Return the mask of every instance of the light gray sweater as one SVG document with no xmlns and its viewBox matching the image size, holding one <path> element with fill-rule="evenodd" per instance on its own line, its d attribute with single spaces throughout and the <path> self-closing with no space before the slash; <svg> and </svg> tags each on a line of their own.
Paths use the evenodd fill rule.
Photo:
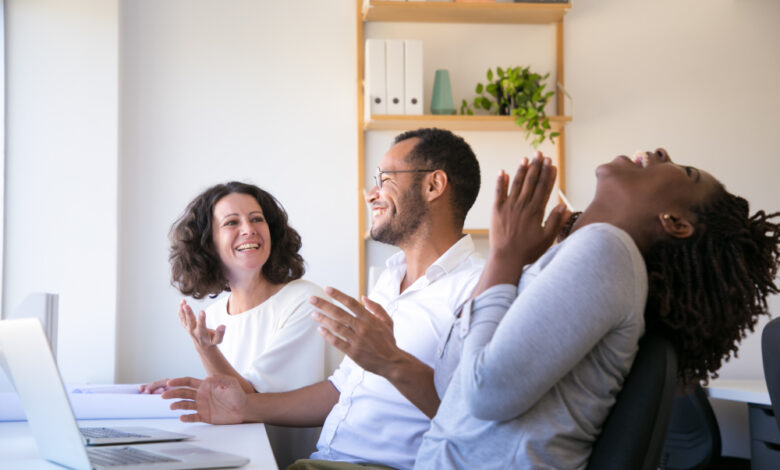
<svg viewBox="0 0 780 470">
<path fill-rule="evenodd" d="M 585 467 L 593 444 L 634 359 L 638 341 L 644 331 L 644 310 L 647 293 L 646 267 L 640 252 L 628 234 L 609 224 L 591 224 L 576 231 L 564 242 L 553 247 L 534 264 L 526 268 L 518 286 L 500 285 L 492 287 L 466 306 L 441 345 L 435 371 L 435 383 L 443 401 L 418 453 L 415 469 L 457 468 L 470 469 L 580 469 Z"/>
</svg>

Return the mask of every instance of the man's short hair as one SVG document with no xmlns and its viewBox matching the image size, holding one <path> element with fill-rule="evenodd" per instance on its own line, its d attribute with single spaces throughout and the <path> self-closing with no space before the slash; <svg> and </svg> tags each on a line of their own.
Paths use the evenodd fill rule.
<svg viewBox="0 0 780 470">
<path fill-rule="evenodd" d="M 420 168 L 435 169 L 441 169 L 446 173 L 449 183 L 452 187 L 452 205 L 456 221 L 462 227 L 468 212 L 473 205 L 479 192 L 481 180 L 480 169 L 476 156 L 470 146 L 462 137 L 458 136 L 447 130 L 432 128 L 424 128 L 405 132 L 395 138 L 394 144 L 412 138 L 417 138 L 418 142 L 408 154 L 406 158 L 409 163 L 417 163 Z"/>
</svg>

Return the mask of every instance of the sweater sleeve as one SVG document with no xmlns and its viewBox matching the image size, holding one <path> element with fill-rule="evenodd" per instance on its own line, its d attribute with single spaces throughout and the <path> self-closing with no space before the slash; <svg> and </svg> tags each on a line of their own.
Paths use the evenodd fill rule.
<svg viewBox="0 0 780 470">
<path fill-rule="evenodd" d="M 565 243 L 531 283 L 525 287 L 508 307 L 507 290 L 494 289 L 487 291 L 474 301 L 470 331 L 464 341 L 460 378 L 466 396 L 470 413 L 478 419 L 503 420 L 519 416 L 530 408 L 565 375 L 574 368 L 609 331 L 627 318 L 634 308 L 635 270 L 630 251 L 621 238 L 608 230 L 590 230 L 584 235 Z"/>
</svg>

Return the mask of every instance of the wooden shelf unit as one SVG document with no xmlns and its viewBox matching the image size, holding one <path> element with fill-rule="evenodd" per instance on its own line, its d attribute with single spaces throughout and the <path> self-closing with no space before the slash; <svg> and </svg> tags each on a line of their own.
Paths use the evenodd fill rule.
<svg viewBox="0 0 780 470">
<path fill-rule="evenodd" d="M 358 174 L 357 197 L 358 201 L 359 291 L 361 296 L 366 294 L 366 244 L 369 240 L 363 191 L 363 183 L 365 176 L 365 132 L 376 130 L 396 130 L 400 131 L 422 127 L 435 127 L 458 131 L 521 131 L 514 123 L 513 117 L 504 116 L 420 115 L 374 115 L 367 119 L 364 115 L 364 22 L 448 23 L 473 24 L 554 24 L 556 28 L 555 38 L 556 48 L 556 79 L 560 85 L 564 86 L 564 39 L 563 18 L 571 7 L 571 3 L 473 3 L 433 2 L 404 2 L 380 0 L 356 0 L 357 56 L 357 72 Z M 551 127 L 560 134 L 556 139 L 555 163 L 558 168 L 558 186 L 565 191 L 565 125 L 573 119 L 564 115 L 564 92 L 557 86 L 557 116 L 550 116 Z M 488 229 L 465 229 L 465 233 L 480 236 L 487 235 Z"/>
<path fill-rule="evenodd" d="M 485 116 L 439 115 L 372 115 L 370 119 L 364 122 L 363 130 L 405 130 L 426 127 L 433 127 L 457 131 L 511 131 L 516 132 L 520 131 L 512 116 Z M 571 117 L 565 116 L 549 116 L 552 130 L 560 132 L 567 123 L 571 121 Z"/>
<path fill-rule="evenodd" d="M 445 23 L 476 23 L 499 24 L 550 24 L 559 22 L 570 8 L 570 3 L 477 3 L 423 2 L 371 1 L 361 9 L 363 22 L 422 22 Z"/>
</svg>

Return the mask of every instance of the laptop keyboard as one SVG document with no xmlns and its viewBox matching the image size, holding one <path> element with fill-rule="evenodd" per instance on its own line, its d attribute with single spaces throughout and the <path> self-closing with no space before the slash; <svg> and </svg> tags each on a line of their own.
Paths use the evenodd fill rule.
<svg viewBox="0 0 780 470">
<path fill-rule="evenodd" d="M 87 449 L 90 460 L 93 465 L 114 466 L 136 464 L 145 464 L 165 462 L 178 462 L 179 460 L 130 447 L 101 447 L 97 448 L 89 448 Z"/>
<path fill-rule="evenodd" d="M 82 435 L 88 438 L 138 438 L 149 437 L 145 435 L 121 431 L 116 429 L 104 427 L 84 427 L 80 428 Z"/>
</svg>

